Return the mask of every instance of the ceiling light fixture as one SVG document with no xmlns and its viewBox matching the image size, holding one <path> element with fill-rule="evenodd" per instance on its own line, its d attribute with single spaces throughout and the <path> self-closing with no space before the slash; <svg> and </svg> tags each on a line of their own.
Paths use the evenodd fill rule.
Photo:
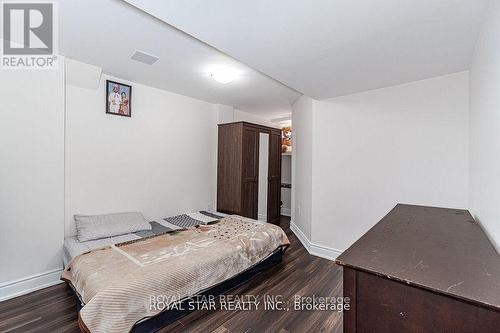
<svg viewBox="0 0 500 333">
<path fill-rule="evenodd" d="M 237 75 L 236 71 L 233 70 L 229 68 L 218 68 L 210 72 L 210 74 L 211 78 L 218 82 L 222 84 L 227 84 L 233 82 Z"/>
</svg>

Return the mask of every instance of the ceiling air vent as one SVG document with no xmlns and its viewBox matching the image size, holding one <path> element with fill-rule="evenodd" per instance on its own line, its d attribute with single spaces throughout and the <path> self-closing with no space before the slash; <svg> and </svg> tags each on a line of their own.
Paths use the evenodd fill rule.
<svg viewBox="0 0 500 333">
<path fill-rule="evenodd" d="M 131 59 L 150 65 L 154 64 L 159 58 L 153 55 L 145 53 L 146 52 L 136 50 L 132 56 L 131 55 Z"/>
</svg>

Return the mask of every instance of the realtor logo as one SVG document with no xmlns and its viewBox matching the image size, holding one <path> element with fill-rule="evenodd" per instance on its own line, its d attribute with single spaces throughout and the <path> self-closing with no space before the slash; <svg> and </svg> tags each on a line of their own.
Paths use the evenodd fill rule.
<svg viewBox="0 0 500 333">
<path fill-rule="evenodd" d="M 54 3 L 44 2 L 35 2 L 31 3 L 17 2 L 2 2 L 2 50 L 1 69 L 48 69 L 57 68 L 57 56 L 54 55 L 55 49 L 55 38 L 56 24 L 54 7 Z"/>
</svg>

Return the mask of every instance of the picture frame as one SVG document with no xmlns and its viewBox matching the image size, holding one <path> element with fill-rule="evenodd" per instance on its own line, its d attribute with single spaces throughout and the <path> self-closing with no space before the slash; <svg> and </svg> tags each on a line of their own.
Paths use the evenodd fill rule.
<svg viewBox="0 0 500 333">
<path fill-rule="evenodd" d="M 109 114 L 127 117 L 131 117 L 132 113 L 131 107 L 132 103 L 132 87 L 129 85 L 110 80 L 106 80 L 106 89 L 105 93 L 106 105 L 106 114 Z"/>
</svg>

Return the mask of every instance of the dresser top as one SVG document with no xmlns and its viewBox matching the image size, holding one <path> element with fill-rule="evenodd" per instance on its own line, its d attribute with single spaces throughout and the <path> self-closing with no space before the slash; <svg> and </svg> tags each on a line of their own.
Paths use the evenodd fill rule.
<svg viewBox="0 0 500 333">
<path fill-rule="evenodd" d="M 474 220 L 467 210 L 452 209 L 398 204 L 379 222 L 337 258 L 336 262 L 341 265 L 361 270 L 447 295 L 481 304 L 500 311 L 500 257 L 481 228 Z"/>
</svg>

